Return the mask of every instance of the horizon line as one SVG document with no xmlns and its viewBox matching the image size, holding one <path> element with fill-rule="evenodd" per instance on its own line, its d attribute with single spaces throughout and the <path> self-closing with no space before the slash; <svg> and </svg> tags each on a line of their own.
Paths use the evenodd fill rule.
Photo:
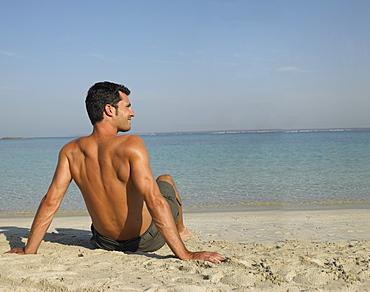
<svg viewBox="0 0 370 292">
<path fill-rule="evenodd" d="M 354 128 L 318 128 L 296 129 L 265 129 L 243 130 L 214 130 L 182 131 L 158 132 L 133 132 L 133 135 L 141 135 L 145 136 L 152 135 L 166 135 L 197 134 L 232 134 L 255 133 L 301 133 L 324 132 L 359 132 L 363 131 L 365 132 L 370 131 L 370 127 L 365 127 L 363 128 L 359 127 Z M 38 136 L 32 137 L 10 136 L 5 136 L 0 139 L 3 140 L 31 139 L 42 138 L 74 138 L 83 136 L 87 136 L 85 135 L 55 136 Z"/>
</svg>

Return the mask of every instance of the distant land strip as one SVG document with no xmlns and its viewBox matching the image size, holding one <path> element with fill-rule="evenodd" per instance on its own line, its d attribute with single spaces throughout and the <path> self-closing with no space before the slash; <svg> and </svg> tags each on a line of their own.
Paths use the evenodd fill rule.
<svg viewBox="0 0 370 292">
<path fill-rule="evenodd" d="M 4 137 L 1 139 L 34 139 L 31 137 Z"/>
<path fill-rule="evenodd" d="M 324 132 L 369 132 L 370 128 L 328 128 L 326 129 L 272 129 L 250 130 L 231 130 L 209 131 L 195 131 L 173 132 L 162 132 L 142 133 L 137 134 L 139 135 L 171 135 L 194 134 L 233 134 L 256 133 L 301 133 Z"/>
</svg>

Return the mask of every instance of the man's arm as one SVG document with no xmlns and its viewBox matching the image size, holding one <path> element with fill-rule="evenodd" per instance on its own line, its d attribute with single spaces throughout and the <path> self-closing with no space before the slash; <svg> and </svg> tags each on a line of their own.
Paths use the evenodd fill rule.
<svg viewBox="0 0 370 292">
<path fill-rule="evenodd" d="M 151 171 L 148 154 L 144 144 L 139 137 L 136 141 L 130 156 L 131 176 L 137 188 L 143 196 L 154 222 L 170 248 L 178 258 L 183 259 L 205 260 L 216 263 L 226 259 L 219 254 L 212 252 L 191 252 L 187 250 L 179 234 L 169 206 L 167 202 L 160 193 L 158 186 Z"/>
<path fill-rule="evenodd" d="M 32 225 L 29 237 L 25 248 L 15 248 L 7 253 L 28 254 L 36 254 L 43 238 L 52 221 L 69 186 L 72 179 L 69 166 L 69 162 L 65 154 L 64 147 L 59 154 L 58 164 L 51 184 L 46 195 L 42 199 Z"/>
</svg>

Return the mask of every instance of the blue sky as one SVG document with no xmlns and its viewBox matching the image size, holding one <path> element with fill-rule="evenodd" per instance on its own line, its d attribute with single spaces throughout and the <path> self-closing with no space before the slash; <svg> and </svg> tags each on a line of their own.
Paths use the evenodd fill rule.
<svg viewBox="0 0 370 292">
<path fill-rule="evenodd" d="M 124 84 L 132 90 L 130 97 L 136 115 L 132 123 L 132 133 L 186 131 L 366 127 L 370 127 L 370 81 L 370 1 L 364 0 L 286 0 L 194 0 L 70 1 L 0 1 L 0 124 L 0 136 L 29 136 L 34 137 L 88 135 L 92 128 L 85 112 L 84 101 L 88 89 L 94 82 L 107 80 Z"/>
</svg>

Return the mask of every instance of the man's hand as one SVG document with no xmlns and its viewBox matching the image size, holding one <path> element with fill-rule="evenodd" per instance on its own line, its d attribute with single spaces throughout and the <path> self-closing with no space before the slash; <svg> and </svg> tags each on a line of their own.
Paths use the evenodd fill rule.
<svg viewBox="0 0 370 292">
<path fill-rule="evenodd" d="M 208 261 L 214 263 L 218 263 L 222 262 L 226 260 L 227 259 L 220 254 L 215 252 L 202 251 L 200 252 L 192 252 L 191 251 L 189 260 L 197 260 Z"/>
<path fill-rule="evenodd" d="M 25 248 L 15 248 L 5 253 L 14 253 L 22 255 L 26 254 L 25 252 Z"/>
</svg>

